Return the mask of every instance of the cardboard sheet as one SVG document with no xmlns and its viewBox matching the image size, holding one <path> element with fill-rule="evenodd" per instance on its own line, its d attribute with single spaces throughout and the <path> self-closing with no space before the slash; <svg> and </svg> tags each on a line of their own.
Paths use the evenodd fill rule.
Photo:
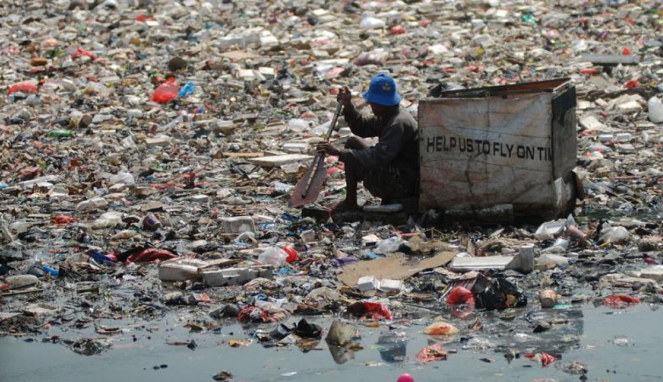
<svg viewBox="0 0 663 382">
<path fill-rule="evenodd" d="M 432 257 L 417 261 L 401 253 L 397 253 L 389 257 L 374 260 L 364 261 L 353 263 L 343 267 L 343 271 L 337 278 L 347 286 L 353 286 L 357 284 L 358 279 L 364 276 L 374 276 L 380 279 L 388 279 L 403 280 L 414 275 L 419 272 L 426 270 L 440 267 L 445 265 L 449 262 L 456 256 L 456 252 L 441 252 Z"/>
</svg>

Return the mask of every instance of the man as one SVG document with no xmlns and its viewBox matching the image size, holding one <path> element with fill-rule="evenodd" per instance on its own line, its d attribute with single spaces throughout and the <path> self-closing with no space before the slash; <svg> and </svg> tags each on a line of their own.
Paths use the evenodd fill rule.
<svg viewBox="0 0 663 382">
<path fill-rule="evenodd" d="M 418 125 L 414 118 L 406 111 L 400 110 L 399 106 L 401 97 L 396 88 L 396 84 L 392 77 L 386 74 L 379 74 L 371 79 L 368 91 L 363 94 L 363 98 L 369 103 L 374 116 L 361 116 L 352 103 L 350 90 L 346 87 L 340 90 L 337 99 L 343 106 L 343 113 L 346 121 L 355 136 L 350 137 L 341 151 L 328 142 L 319 143 L 316 150 L 332 155 L 337 155 L 345 165 L 346 185 L 346 199 L 337 205 L 334 209 L 347 210 L 358 210 L 357 195 L 358 182 L 362 181 L 366 189 L 375 196 L 382 198 L 382 204 L 400 203 L 411 204 L 415 200 L 418 183 Z M 379 142 L 371 147 L 363 138 L 378 137 Z"/>
</svg>

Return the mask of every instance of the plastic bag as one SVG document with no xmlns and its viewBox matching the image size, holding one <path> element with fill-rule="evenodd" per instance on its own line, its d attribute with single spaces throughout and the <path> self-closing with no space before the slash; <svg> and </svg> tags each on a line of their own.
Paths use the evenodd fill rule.
<svg viewBox="0 0 663 382">
<path fill-rule="evenodd" d="M 386 254 L 396 252 L 399 248 L 402 243 L 404 243 L 404 240 L 397 236 L 393 236 L 389 238 L 381 241 L 380 241 L 376 248 L 373 252 L 377 254 Z"/>
<path fill-rule="evenodd" d="M 290 256 L 286 251 L 279 247 L 271 247 L 266 250 L 260 254 L 258 259 L 262 264 L 269 265 L 279 266 L 284 264 Z"/>
<path fill-rule="evenodd" d="M 436 344 L 431 346 L 426 347 L 419 352 L 416 356 L 421 362 L 425 363 L 435 361 L 446 360 L 448 356 L 447 351 L 440 344 Z"/>
<path fill-rule="evenodd" d="M 8 90 L 8 95 L 10 95 L 17 92 L 26 93 L 35 93 L 39 92 L 37 87 L 34 83 L 30 82 L 22 82 L 12 85 Z"/>
<path fill-rule="evenodd" d="M 170 81 L 160 85 L 154 92 L 152 96 L 152 101 L 159 103 L 167 103 L 173 100 L 177 95 L 179 91 L 179 86 L 176 81 Z"/>
<path fill-rule="evenodd" d="M 379 50 L 374 50 L 370 52 L 366 52 L 362 53 L 357 57 L 353 61 L 354 64 L 358 66 L 373 65 L 382 65 L 386 59 L 389 53 L 381 49 L 377 49 Z"/>
<path fill-rule="evenodd" d="M 196 90 L 195 84 L 194 83 L 190 81 L 185 86 L 181 88 L 178 94 L 179 97 L 185 97 L 194 94 Z"/>
<path fill-rule="evenodd" d="M 431 335 L 443 335 L 447 336 L 456 334 L 461 331 L 453 325 L 449 323 L 445 322 L 437 322 L 432 324 L 425 328 L 424 334 Z"/>
<path fill-rule="evenodd" d="M 97 59 L 97 55 L 81 47 L 79 47 L 72 55 L 72 60 L 76 60 L 82 57 L 88 57 L 93 61 Z"/>
<path fill-rule="evenodd" d="M 530 359 L 535 362 L 541 363 L 542 367 L 546 368 L 547 367 L 551 364 L 555 362 L 555 357 L 545 352 L 541 352 L 537 354 L 532 353 L 526 354 L 525 353 L 525 357 Z"/>
<path fill-rule="evenodd" d="M 360 28 L 365 29 L 374 29 L 383 28 L 386 26 L 386 22 L 382 20 L 372 17 L 368 16 L 370 17 L 367 17 L 363 18 L 360 24 Z"/>
<path fill-rule="evenodd" d="M 358 302 L 353 304 L 348 307 L 348 312 L 353 315 L 361 318 L 366 317 L 371 318 L 377 320 L 393 320 L 392 313 L 383 305 L 378 303 L 368 302 Z"/>
<path fill-rule="evenodd" d="M 617 308 L 617 309 L 640 303 L 640 299 L 631 296 L 619 294 L 615 294 L 604 299 L 602 302 L 612 308 Z"/>
<path fill-rule="evenodd" d="M 447 297 L 446 301 L 448 305 L 460 305 L 462 304 L 475 305 L 475 301 L 474 296 L 470 290 L 466 288 L 459 286 L 455 286 L 452 290 Z"/>
<path fill-rule="evenodd" d="M 495 278 L 487 285 L 476 283 L 472 290 L 474 294 L 477 308 L 490 310 L 511 308 L 514 307 L 522 307 L 527 305 L 527 297 L 514 285 L 505 279 L 501 278 Z"/>
</svg>

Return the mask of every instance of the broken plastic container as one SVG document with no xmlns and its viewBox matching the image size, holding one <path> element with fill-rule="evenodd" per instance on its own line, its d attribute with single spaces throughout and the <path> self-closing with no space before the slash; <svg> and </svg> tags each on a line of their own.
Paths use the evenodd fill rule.
<svg viewBox="0 0 663 382">
<path fill-rule="evenodd" d="M 557 234 L 561 233 L 563 229 L 566 224 L 566 219 L 561 219 L 559 220 L 551 221 L 544 223 L 539 227 L 535 233 L 535 237 L 539 240 L 550 240 L 554 238 Z"/>
</svg>

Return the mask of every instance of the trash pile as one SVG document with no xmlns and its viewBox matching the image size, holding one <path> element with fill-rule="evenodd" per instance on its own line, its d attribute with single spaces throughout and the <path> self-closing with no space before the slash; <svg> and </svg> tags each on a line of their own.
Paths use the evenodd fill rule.
<svg viewBox="0 0 663 382">
<path fill-rule="evenodd" d="M 455 351 L 499 350 L 509 359 L 521 354 L 546 367 L 565 351 L 570 319 L 588 302 L 621 309 L 640 302 L 659 303 L 663 278 L 660 213 L 663 105 L 658 94 L 663 42 L 656 32 L 663 20 L 658 2 L 594 1 L 361 1 L 333 2 L 300 0 L 267 2 L 180 0 L 61 0 L 49 2 L 6 0 L 0 26 L 0 64 L 3 68 L 0 103 L 0 330 L 3 335 L 39 337 L 87 355 L 108 351 L 122 329 L 98 325 L 101 318 L 158 320 L 173 311 L 202 312 L 205 318 L 188 324 L 201 330 L 214 330 L 225 319 L 252 325 L 252 339 L 265 346 L 298 345 L 312 350 L 322 338 L 338 350 L 334 358 L 341 364 L 362 347 L 354 326 L 418 325 L 435 343 L 416 354 L 421 363 L 452 359 Z M 437 211 L 429 211 L 394 224 L 365 220 L 340 222 L 325 216 L 317 220 L 288 205 L 289 193 L 303 173 L 333 115 L 338 89 L 346 85 L 359 95 L 373 74 L 387 70 L 396 78 L 405 108 L 416 116 L 418 102 L 434 88 L 446 90 L 568 77 L 577 86 L 579 147 L 577 174 L 584 193 L 573 215 L 537 226 L 435 226 Z M 327 207 L 344 195 L 343 165 L 329 157 L 329 177 L 318 203 Z M 528 333 L 519 346 L 494 343 L 485 338 L 504 326 L 481 323 L 488 317 L 508 317 L 513 333 Z M 331 328 L 316 327 L 301 316 L 328 315 L 336 318 Z M 339 145 L 351 134 L 343 120 L 331 139 Z M 383 346 L 397 348 L 403 339 L 386 332 Z M 49 333 L 54 327 L 67 328 L 70 338 L 57 338 Z M 361 203 L 380 204 L 362 189 Z M 358 96 L 354 104 L 366 107 Z"/>
</svg>

